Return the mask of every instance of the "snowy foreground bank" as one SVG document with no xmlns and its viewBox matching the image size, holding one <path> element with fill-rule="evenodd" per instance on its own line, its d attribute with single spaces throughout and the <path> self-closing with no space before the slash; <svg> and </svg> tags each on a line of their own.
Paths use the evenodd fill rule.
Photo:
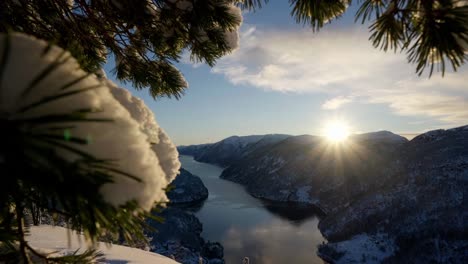
<svg viewBox="0 0 468 264">
<path fill-rule="evenodd" d="M 62 255 L 69 254 L 80 248 L 85 249 L 87 246 L 83 235 L 70 232 L 70 241 L 68 239 L 68 229 L 61 227 L 57 227 L 46 225 L 39 226 L 32 226 L 30 230 L 30 234 L 27 238 L 30 244 L 35 248 L 45 252 L 53 252 L 58 251 L 57 254 Z M 134 248 L 116 245 L 108 246 L 104 243 L 98 243 L 97 247 L 105 255 L 106 263 L 120 264 L 122 263 L 131 264 L 144 263 L 173 264 L 179 263 L 166 257 L 155 253 Z M 70 245 L 67 244 L 71 242 Z"/>
</svg>

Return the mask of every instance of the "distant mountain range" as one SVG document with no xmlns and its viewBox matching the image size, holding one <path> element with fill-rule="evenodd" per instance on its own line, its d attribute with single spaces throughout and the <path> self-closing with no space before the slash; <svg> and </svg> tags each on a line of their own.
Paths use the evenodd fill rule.
<svg viewBox="0 0 468 264">
<path fill-rule="evenodd" d="M 275 134 L 269 135 L 236 136 L 229 137 L 218 142 L 210 144 L 206 144 L 186 146 L 179 146 L 178 150 L 180 154 L 193 156 L 195 160 L 202 162 L 210 163 L 218 165 L 222 167 L 226 167 L 241 159 L 256 149 L 273 144 L 277 143 L 291 136 L 288 135 Z"/>
<path fill-rule="evenodd" d="M 249 193 L 256 197 L 277 201 L 303 202 L 319 207 L 326 214 L 318 226 L 329 242 L 320 247 L 319 254 L 326 260 L 336 263 L 362 263 L 364 259 L 371 263 L 468 263 L 468 126 L 451 129 L 431 131 L 417 136 L 410 141 L 405 138 L 387 131 L 382 131 L 351 136 L 344 144 L 332 144 L 321 137 L 306 135 L 299 136 L 277 135 L 230 137 L 217 143 L 179 147 L 179 154 L 193 156 L 198 161 L 216 164 L 226 167 L 220 177 L 244 185 Z M 359 247 L 363 254 L 355 254 Z"/>
</svg>

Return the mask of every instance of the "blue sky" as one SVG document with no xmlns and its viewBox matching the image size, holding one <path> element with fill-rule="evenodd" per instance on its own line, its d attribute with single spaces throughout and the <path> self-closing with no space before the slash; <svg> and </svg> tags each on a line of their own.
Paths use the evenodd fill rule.
<svg viewBox="0 0 468 264">
<path fill-rule="evenodd" d="M 366 26 L 354 23 L 355 7 L 351 7 L 344 16 L 328 25 L 318 33 L 313 33 L 309 27 L 296 24 L 293 18 L 289 16 L 290 7 L 287 1 L 270 1 L 268 5 L 254 13 L 244 13 L 244 21 L 240 31 L 240 49 L 221 59 L 214 68 L 203 65 L 195 65 L 186 60 L 177 64 L 190 86 L 180 100 L 164 98 L 153 100 L 147 90 L 135 91 L 130 84 L 123 85 L 135 95 L 142 98 L 155 114 L 159 124 L 164 128 L 174 142 L 179 145 L 214 142 L 232 135 L 279 133 L 296 135 L 303 134 L 321 134 L 326 123 L 334 118 L 346 121 L 354 133 L 388 130 L 398 133 L 417 133 L 438 128 L 445 128 L 468 124 L 468 69 L 465 65 L 456 73 L 449 72 L 443 80 L 437 72 L 429 80 L 426 73 L 419 77 L 414 72 L 414 66 L 407 63 L 404 54 L 390 52 L 386 53 L 373 48 L 368 40 L 369 34 Z M 111 61 L 105 68 L 112 80 Z"/>
</svg>

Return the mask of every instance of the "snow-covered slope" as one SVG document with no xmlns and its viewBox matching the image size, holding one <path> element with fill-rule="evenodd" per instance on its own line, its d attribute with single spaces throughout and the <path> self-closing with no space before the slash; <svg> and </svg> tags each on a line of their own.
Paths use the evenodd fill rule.
<svg viewBox="0 0 468 264">
<path fill-rule="evenodd" d="M 224 170 L 221 177 L 245 185 L 250 193 L 254 196 L 277 201 L 286 201 L 303 202 L 318 205 L 326 211 L 334 210 L 336 204 L 349 202 L 350 198 L 379 181 L 378 174 L 381 168 L 386 166 L 387 162 L 391 160 L 396 150 L 408 141 L 404 137 L 385 131 L 351 136 L 345 144 L 338 146 L 332 144 L 324 138 L 315 136 L 305 135 L 290 137 L 276 144 L 261 148 L 243 157 Z"/>
<path fill-rule="evenodd" d="M 383 131 L 351 136 L 346 144 L 334 146 L 320 137 L 306 135 L 287 138 L 279 142 L 247 152 L 223 171 L 221 177 L 241 184 L 254 196 L 277 201 L 293 201 L 314 204 L 320 207 L 327 215 L 320 220 L 319 228 L 328 242 L 319 247 L 319 253 L 325 260 L 335 263 L 468 263 L 468 125 L 452 129 L 431 131 L 415 137 L 411 141 L 387 131 Z"/>
<path fill-rule="evenodd" d="M 393 248 L 395 252 L 387 257 L 384 263 L 468 263 L 468 126 L 445 130 L 436 130 L 425 133 L 404 144 L 392 166 L 384 167 L 379 175 L 381 182 L 380 187 L 367 189 L 353 203 L 330 214 L 320 222 L 319 227 L 322 233 L 329 241 L 329 245 L 323 245 L 320 249 L 321 254 L 330 257 L 332 262 L 339 263 L 341 259 L 346 259 L 357 251 L 366 252 L 365 248 L 356 249 L 347 246 L 353 237 L 365 235 L 371 237 L 381 232 L 388 234 L 390 238 L 378 243 L 374 240 L 378 246 L 386 250 Z M 394 246 L 388 243 L 395 240 Z"/>
<path fill-rule="evenodd" d="M 277 143 L 289 137 L 289 135 L 275 134 L 271 134 L 267 135 L 236 136 L 229 137 L 213 144 L 207 144 L 187 146 L 182 146 L 178 147 L 179 154 L 195 156 L 194 159 L 201 162 L 205 162 L 219 165 L 225 167 L 229 166 L 243 157 L 247 154 L 252 152 L 258 148 Z"/>
<path fill-rule="evenodd" d="M 78 234 L 71 232 L 67 229 L 62 227 L 56 227 L 45 225 L 39 226 L 32 226 L 30 231 L 30 236 L 27 237 L 27 241 L 36 249 L 40 250 L 42 252 L 58 252 L 54 254 L 63 255 L 70 254 L 78 249 L 86 249 L 87 245 L 83 235 Z M 130 264 L 146 264 L 150 263 L 165 264 L 175 264 L 180 263 L 171 259 L 155 253 L 134 248 L 116 245 L 109 246 L 103 243 L 98 243 L 97 248 L 105 255 L 106 263 L 115 264 L 119 264 L 123 263 Z M 68 234 L 70 234 L 70 241 L 68 238 Z M 70 245 L 67 244 L 71 241 Z"/>
<path fill-rule="evenodd" d="M 352 135 L 350 139 L 364 140 L 368 140 L 381 141 L 379 142 L 385 141 L 389 143 L 404 143 L 408 141 L 407 139 L 399 135 L 393 133 L 389 131 L 376 131 L 378 132 L 373 132 L 361 134 Z"/>
</svg>

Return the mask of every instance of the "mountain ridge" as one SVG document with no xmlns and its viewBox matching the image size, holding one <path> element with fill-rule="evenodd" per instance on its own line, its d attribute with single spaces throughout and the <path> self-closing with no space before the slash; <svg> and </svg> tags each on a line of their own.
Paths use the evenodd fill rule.
<svg viewBox="0 0 468 264">
<path fill-rule="evenodd" d="M 332 144 L 321 137 L 308 135 L 290 136 L 258 148 L 253 148 L 226 164 L 221 178 L 242 184 L 251 195 L 268 200 L 298 202 L 316 205 L 327 214 L 319 223 L 319 228 L 328 242 L 319 248 L 319 255 L 334 263 L 359 263 L 366 259 L 374 263 L 399 263 L 407 261 L 414 263 L 468 263 L 468 186 L 468 126 L 454 128 L 428 131 L 409 140 L 388 131 L 381 131 L 350 136 L 345 144 Z M 362 254 L 354 254 L 358 248 Z M 366 248 L 376 250 L 366 252 Z M 388 250 L 385 254 L 381 250 Z"/>
<path fill-rule="evenodd" d="M 231 136 L 220 141 L 214 143 L 202 144 L 198 145 L 180 146 L 177 147 L 179 154 L 194 156 L 194 159 L 200 162 L 212 163 L 223 167 L 227 167 L 233 162 L 241 158 L 246 153 L 260 146 L 264 142 L 272 143 L 280 141 L 290 136 L 289 135 L 279 134 L 268 134 L 264 135 L 236 136 Z"/>
</svg>

